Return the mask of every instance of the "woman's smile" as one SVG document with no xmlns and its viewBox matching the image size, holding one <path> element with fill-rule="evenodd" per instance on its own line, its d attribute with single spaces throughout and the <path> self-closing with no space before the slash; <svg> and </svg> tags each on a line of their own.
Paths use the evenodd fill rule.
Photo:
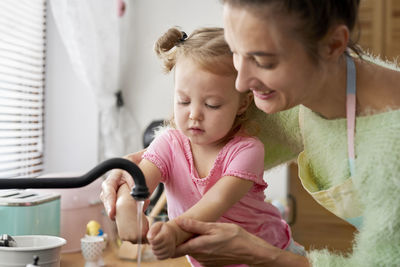
<svg viewBox="0 0 400 267">
<path fill-rule="evenodd" d="M 267 100 L 275 96 L 276 95 L 276 91 L 272 90 L 269 90 L 263 91 L 252 88 L 249 89 L 253 92 L 254 97 L 258 98 L 262 100 Z"/>
</svg>

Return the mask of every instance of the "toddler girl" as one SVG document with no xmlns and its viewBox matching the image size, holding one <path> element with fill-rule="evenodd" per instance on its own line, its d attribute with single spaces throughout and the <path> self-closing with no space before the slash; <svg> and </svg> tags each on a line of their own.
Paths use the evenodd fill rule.
<svg viewBox="0 0 400 267">
<path fill-rule="evenodd" d="M 251 93 L 240 93 L 235 90 L 235 80 L 237 73 L 233 65 L 232 54 L 224 39 L 222 28 L 204 28 L 196 30 L 188 37 L 176 28 L 171 28 L 156 43 L 155 50 L 164 63 L 165 71 L 175 70 L 174 102 L 174 117 L 171 121 L 171 129 L 167 129 L 157 136 L 144 154 L 139 166 L 144 173 L 149 190 L 153 191 L 160 182 L 164 183 L 167 197 L 169 222 L 156 222 L 148 231 L 148 222 L 144 220 L 143 233 L 136 233 L 136 203 L 129 194 L 130 190 L 126 184 L 120 187 L 118 193 L 116 218 L 119 234 L 122 239 L 136 242 L 139 234 L 146 235 L 154 253 L 160 259 L 173 257 L 177 246 L 189 239 L 192 235 L 180 229 L 173 220 L 178 217 L 188 217 L 203 221 L 214 221 L 234 223 L 277 247 L 303 253 L 302 247 L 294 245 L 288 225 L 281 217 L 277 209 L 265 201 L 264 191 L 267 186 L 263 179 L 264 146 L 254 135 L 254 129 L 247 119 L 246 114 L 253 105 Z M 190 257 L 193 266 L 201 266 L 197 261 Z"/>
</svg>

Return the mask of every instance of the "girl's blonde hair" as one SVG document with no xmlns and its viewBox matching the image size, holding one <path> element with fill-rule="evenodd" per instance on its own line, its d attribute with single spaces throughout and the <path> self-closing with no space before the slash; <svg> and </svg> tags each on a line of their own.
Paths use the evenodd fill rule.
<svg viewBox="0 0 400 267">
<path fill-rule="evenodd" d="M 188 36 L 182 31 L 176 27 L 171 28 L 159 38 L 155 44 L 154 49 L 158 57 L 162 60 L 165 73 L 169 73 L 175 66 L 178 59 L 182 57 L 189 58 L 204 70 L 217 75 L 237 77 L 237 72 L 233 64 L 233 57 L 229 47 L 224 38 L 224 33 L 223 28 L 214 27 L 200 28 L 194 31 Z M 227 137 L 230 138 L 240 130 L 245 130 L 246 133 L 252 135 L 256 134 L 256 127 L 249 127 L 249 123 L 250 119 L 248 115 L 248 110 L 255 108 L 253 100 L 248 109 L 236 118 L 231 130 Z M 168 123 L 174 128 L 175 125 L 173 117 Z M 246 93 L 242 93 L 242 97 L 246 97 Z"/>
<path fill-rule="evenodd" d="M 159 58 L 163 60 L 165 73 L 167 73 L 173 69 L 179 57 L 188 57 L 198 64 L 205 70 L 218 75 L 238 75 L 233 65 L 232 53 L 224 38 L 223 28 L 200 28 L 195 30 L 188 38 L 185 33 L 174 27 L 169 29 L 166 33 L 161 36 L 156 43 L 154 48 Z"/>
</svg>

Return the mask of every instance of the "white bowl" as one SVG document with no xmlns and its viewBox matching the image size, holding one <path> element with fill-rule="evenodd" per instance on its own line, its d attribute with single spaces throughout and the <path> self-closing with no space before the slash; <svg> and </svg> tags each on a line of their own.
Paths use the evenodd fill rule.
<svg viewBox="0 0 400 267">
<path fill-rule="evenodd" d="M 66 240 L 57 236 L 37 235 L 26 235 L 24 236 L 12 236 L 17 243 L 17 247 L 0 247 L 0 267 L 26 267 L 27 264 L 32 264 L 35 255 L 39 257 L 38 265 L 42 267 L 60 267 L 60 254 L 61 246 L 66 245 Z"/>
</svg>

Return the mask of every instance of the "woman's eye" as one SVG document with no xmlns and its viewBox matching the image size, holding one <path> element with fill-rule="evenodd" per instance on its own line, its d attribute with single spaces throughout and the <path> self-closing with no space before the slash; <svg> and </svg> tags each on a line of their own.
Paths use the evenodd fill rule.
<svg viewBox="0 0 400 267">
<path fill-rule="evenodd" d="M 276 63 L 264 63 L 259 61 L 255 58 L 252 58 L 252 60 L 255 64 L 257 67 L 265 69 L 273 69 L 276 65 Z"/>
<path fill-rule="evenodd" d="M 217 109 L 220 108 L 221 105 L 216 105 L 206 104 L 205 103 L 206 107 L 213 109 Z"/>
<path fill-rule="evenodd" d="M 273 69 L 275 66 L 275 64 L 267 64 L 263 65 L 261 64 L 257 64 L 258 67 L 265 69 Z"/>
<path fill-rule="evenodd" d="M 276 64 L 274 63 L 261 63 L 255 60 L 254 61 L 257 67 L 265 69 L 270 69 L 274 68 Z"/>
</svg>

